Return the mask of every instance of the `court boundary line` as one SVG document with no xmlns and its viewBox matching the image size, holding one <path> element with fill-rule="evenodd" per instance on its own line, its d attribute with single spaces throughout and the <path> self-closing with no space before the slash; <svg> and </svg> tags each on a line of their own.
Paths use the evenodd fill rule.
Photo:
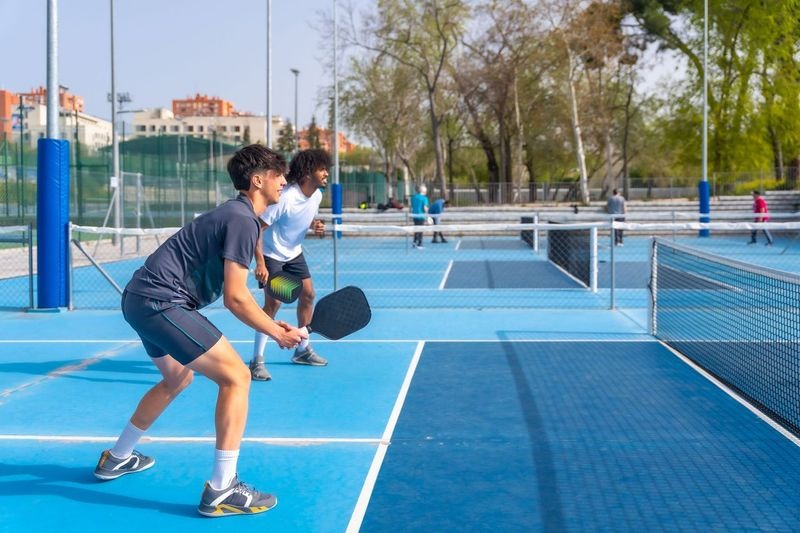
<svg viewBox="0 0 800 533">
<path fill-rule="evenodd" d="M 704 369 L 692 360 L 686 356 L 659 339 L 658 342 L 686 364 L 705 378 L 733 399 L 739 403 L 795 445 L 800 447 L 800 439 L 770 417 L 709 372 Z"/>
<path fill-rule="evenodd" d="M 358 444 L 379 445 L 383 444 L 383 440 L 379 438 L 310 437 L 243 437 L 241 442 L 286 445 L 335 444 L 339 443 L 352 444 Z M 36 435 L 14 434 L 6 435 L 0 434 L 0 442 L 7 441 L 35 441 L 81 443 L 91 443 L 114 442 L 118 441 L 118 436 L 91 436 L 69 435 Z M 143 436 L 139 441 L 143 443 L 214 443 L 217 438 L 212 436 L 206 437 L 171 437 Z"/>
<path fill-rule="evenodd" d="M 454 260 L 451 259 L 448 263 L 447 267 L 439 284 L 438 289 L 439 290 L 444 290 L 451 271 L 454 264 Z"/>
<path fill-rule="evenodd" d="M 420 341 L 417 345 L 402 385 L 383 434 L 382 441 L 378 446 L 369 469 L 346 530 L 347 533 L 357 533 L 360 529 L 383 462 L 401 411 L 425 345 L 425 341 Z"/>
</svg>

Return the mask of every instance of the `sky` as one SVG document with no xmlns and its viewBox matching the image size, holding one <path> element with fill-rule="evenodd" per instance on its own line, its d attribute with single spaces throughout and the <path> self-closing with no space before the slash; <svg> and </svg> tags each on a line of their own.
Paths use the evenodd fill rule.
<svg viewBox="0 0 800 533">
<path fill-rule="evenodd" d="M 199 93 L 230 100 L 237 110 L 259 115 L 266 114 L 267 0 L 114 0 L 115 66 L 117 93 L 128 92 L 133 100 L 124 109 L 171 107 L 171 101 Z M 327 122 L 327 107 L 319 104 L 321 89 L 332 84 L 332 75 L 323 65 L 331 62 L 331 48 L 321 34 L 323 15 L 332 16 L 333 0 L 271 0 L 272 55 L 272 113 L 294 122 L 295 78 L 290 69 L 298 69 L 298 123 L 307 126 L 313 114 L 321 125 Z M 110 0 L 59 0 L 58 5 L 59 83 L 83 98 L 87 113 L 107 119 L 112 115 L 107 97 L 110 92 Z M 0 0 L 0 88 L 15 92 L 25 92 L 46 84 L 46 54 L 47 0 Z"/>
</svg>

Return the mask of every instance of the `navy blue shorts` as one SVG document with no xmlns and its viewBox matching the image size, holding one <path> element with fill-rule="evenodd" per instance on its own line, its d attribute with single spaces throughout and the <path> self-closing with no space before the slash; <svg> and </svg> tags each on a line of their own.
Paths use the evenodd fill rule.
<svg viewBox="0 0 800 533">
<path fill-rule="evenodd" d="M 286 262 L 265 256 L 264 257 L 267 270 L 270 275 L 283 271 L 302 279 L 307 279 L 311 277 L 309 269 L 305 259 L 301 252 L 298 256 Z"/>
<path fill-rule="evenodd" d="M 186 308 L 174 303 L 161 301 L 131 293 L 126 290 L 122 296 L 122 310 L 124 318 L 138 334 L 148 355 L 153 358 L 163 357 L 168 354 L 181 363 L 185 365 L 191 362 L 214 346 L 223 335 L 206 317 L 195 310 Z"/>
</svg>

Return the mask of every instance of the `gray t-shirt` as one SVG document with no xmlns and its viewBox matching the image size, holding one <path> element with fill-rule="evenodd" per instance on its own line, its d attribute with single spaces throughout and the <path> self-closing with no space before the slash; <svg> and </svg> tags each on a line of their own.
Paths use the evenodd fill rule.
<svg viewBox="0 0 800 533">
<path fill-rule="evenodd" d="M 261 225 L 250 201 L 245 195 L 241 195 L 196 218 L 163 243 L 134 274 L 126 288 L 129 292 L 161 301 L 168 301 L 196 309 L 203 308 L 219 298 L 222 292 L 224 277 L 224 260 L 228 259 L 247 267 L 251 264 Z"/>
<path fill-rule="evenodd" d="M 607 210 L 609 214 L 625 214 L 625 200 L 623 196 L 619 195 L 614 195 L 609 197 L 607 201 Z"/>
</svg>

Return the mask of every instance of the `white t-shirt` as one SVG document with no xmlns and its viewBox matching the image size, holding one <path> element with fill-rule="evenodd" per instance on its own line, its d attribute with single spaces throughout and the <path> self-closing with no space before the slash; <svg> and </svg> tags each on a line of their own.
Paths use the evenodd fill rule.
<svg viewBox="0 0 800 533">
<path fill-rule="evenodd" d="M 322 199 L 322 192 L 318 189 L 308 198 L 296 183 L 283 188 L 279 202 L 268 207 L 260 217 L 267 225 L 263 232 L 263 254 L 279 261 L 288 261 L 298 256 L 302 251 L 301 244 L 312 222 L 316 216 Z"/>
</svg>

